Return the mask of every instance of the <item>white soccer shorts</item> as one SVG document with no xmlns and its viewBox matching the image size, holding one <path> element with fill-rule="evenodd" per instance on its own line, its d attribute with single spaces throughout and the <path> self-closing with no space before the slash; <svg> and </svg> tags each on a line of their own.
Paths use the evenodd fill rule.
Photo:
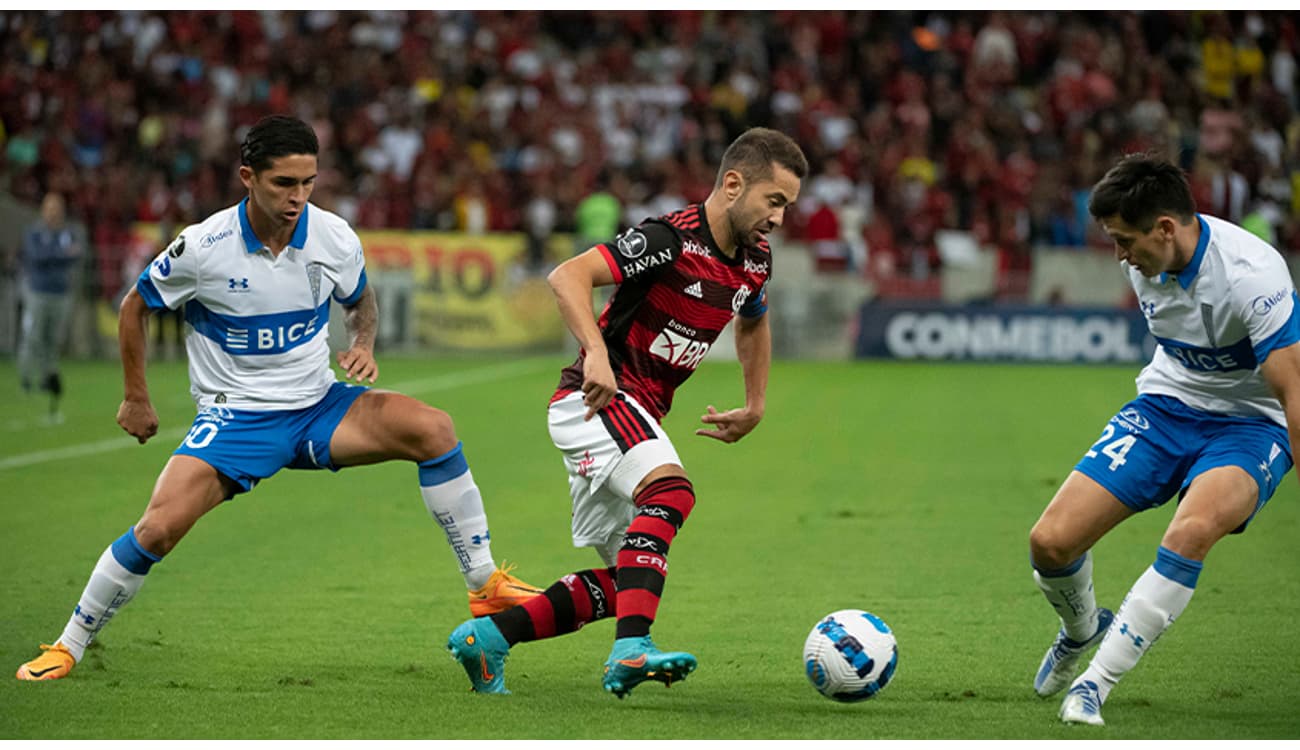
<svg viewBox="0 0 1300 750">
<path fill-rule="evenodd" d="M 572 531 L 574 547 L 596 546 L 607 564 L 612 565 L 617 546 L 635 514 L 632 495 L 638 484 L 652 471 L 662 465 L 682 465 L 677 452 L 657 421 L 629 394 L 619 392 L 614 400 L 590 420 L 583 421 L 587 410 L 581 391 L 575 391 L 552 403 L 548 410 L 548 427 L 553 442 L 561 452 L 568 473 L 572 500 Z"/>
</svg>

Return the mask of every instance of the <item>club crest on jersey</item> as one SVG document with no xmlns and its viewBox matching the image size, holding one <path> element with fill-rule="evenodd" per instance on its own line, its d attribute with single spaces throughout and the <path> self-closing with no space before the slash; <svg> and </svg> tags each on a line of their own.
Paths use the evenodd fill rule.
<svg viewBox="0 0 1300 750">
<path fill-rule="evenodd" d="M 616 244 L 620 253 L 630 259 L 634 259 L 644 254 L 647 248 L 647 240 L 644 234 L 632 228 L 617 238 Z"/>
<path fill-rule="evenodd" d="M 320 303 L 320 283 L 322 271 L 322 264 L 313 262 L 306 265 L 306 272 L 311 290 L 313 302 L 313 307 L 319 307 Z"/>
<path fill-rule="evenodd" d="M 744 305 L 752 293 L 752 291 L 748 285 L 741 285 L 733 297 L 732 303 L 733 313 L 737 313 Z"/>
</svg>

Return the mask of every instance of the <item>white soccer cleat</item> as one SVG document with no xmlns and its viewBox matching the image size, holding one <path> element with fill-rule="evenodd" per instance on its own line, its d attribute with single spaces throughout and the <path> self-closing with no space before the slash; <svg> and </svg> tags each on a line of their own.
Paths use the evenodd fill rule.
<svg viewBox="0 0 1300 750">
<path fill-rule="evenodd" d="M 1035 692 L 1042 697 L 1048 697 L 1058 692 L 1070 684 L 1074 677 L 1075 668 L 1080 658 L 1101 641 L 1113 620 L 1113 613 L 1107 608 L 1098 608 L 1098 624 L 1096 632 L 1088 639 L 1082 642 L 1073 641 L 1066 636 L 1063 630 L 1058 633 L 1056 639 L 1044 656 L 1034 681 Z"/>
<path fill-rule="evenodd" d="M 1063 701 L 1059 714 L 1062 721 L 1068 724 L 1075 724 L 1079 723 L 1102 727 L 1105 723 L 1100 712 L 1102 702 L 1099 689 L 1096 683 L 1090 680 L 1083 680 L 1071 687 Z"/>
</svg>

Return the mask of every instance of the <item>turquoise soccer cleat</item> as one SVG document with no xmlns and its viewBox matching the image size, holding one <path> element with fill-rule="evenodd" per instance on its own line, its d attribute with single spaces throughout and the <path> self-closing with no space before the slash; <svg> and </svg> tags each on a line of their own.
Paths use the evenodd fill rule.
<svg viewBox="0 0 1300 750">
<path fill-rule="evenodd" d="M 654 680 L 669 686 L 674 682 L 683 680 L 697 667 L 697 660 L 693 655 L 683 652 L 662 652 L 654 644 L 649 636 L 616 639 L 605 667 L 603 685 L 606 691 L 611 692 L 621 699 L 628 695 L 635 686 L 647 680 Z"/>
<path fill-rule="evenodd" d="M 447 649 L 465 670 L 471 682 L 472 691 L 480 693 L 510 694 L 504 684 L 504 662 L 509 653 L 509 645 L 495 624 L 490 618 L 482 617 L 465 621 L 453 631 L 448 640 Z"/>
</svg>

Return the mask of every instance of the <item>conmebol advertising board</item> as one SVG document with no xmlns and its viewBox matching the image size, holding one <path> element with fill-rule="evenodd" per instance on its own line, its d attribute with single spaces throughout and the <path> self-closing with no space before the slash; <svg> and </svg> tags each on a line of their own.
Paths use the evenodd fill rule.
<svg viewBox="0 0 1300 750">
<path fill-rule="evenodd" d="M 856 352 L 858 357 L 878 357 L 917 360 L 960 360 L 1071 363 L 1141 363 L 1149 361 L 1155 345 L 1138 310 L 1092 309 L 1027 306 L 962 306 L 916 303 L 867 303 L 861 310 Z"/>
</svg>

